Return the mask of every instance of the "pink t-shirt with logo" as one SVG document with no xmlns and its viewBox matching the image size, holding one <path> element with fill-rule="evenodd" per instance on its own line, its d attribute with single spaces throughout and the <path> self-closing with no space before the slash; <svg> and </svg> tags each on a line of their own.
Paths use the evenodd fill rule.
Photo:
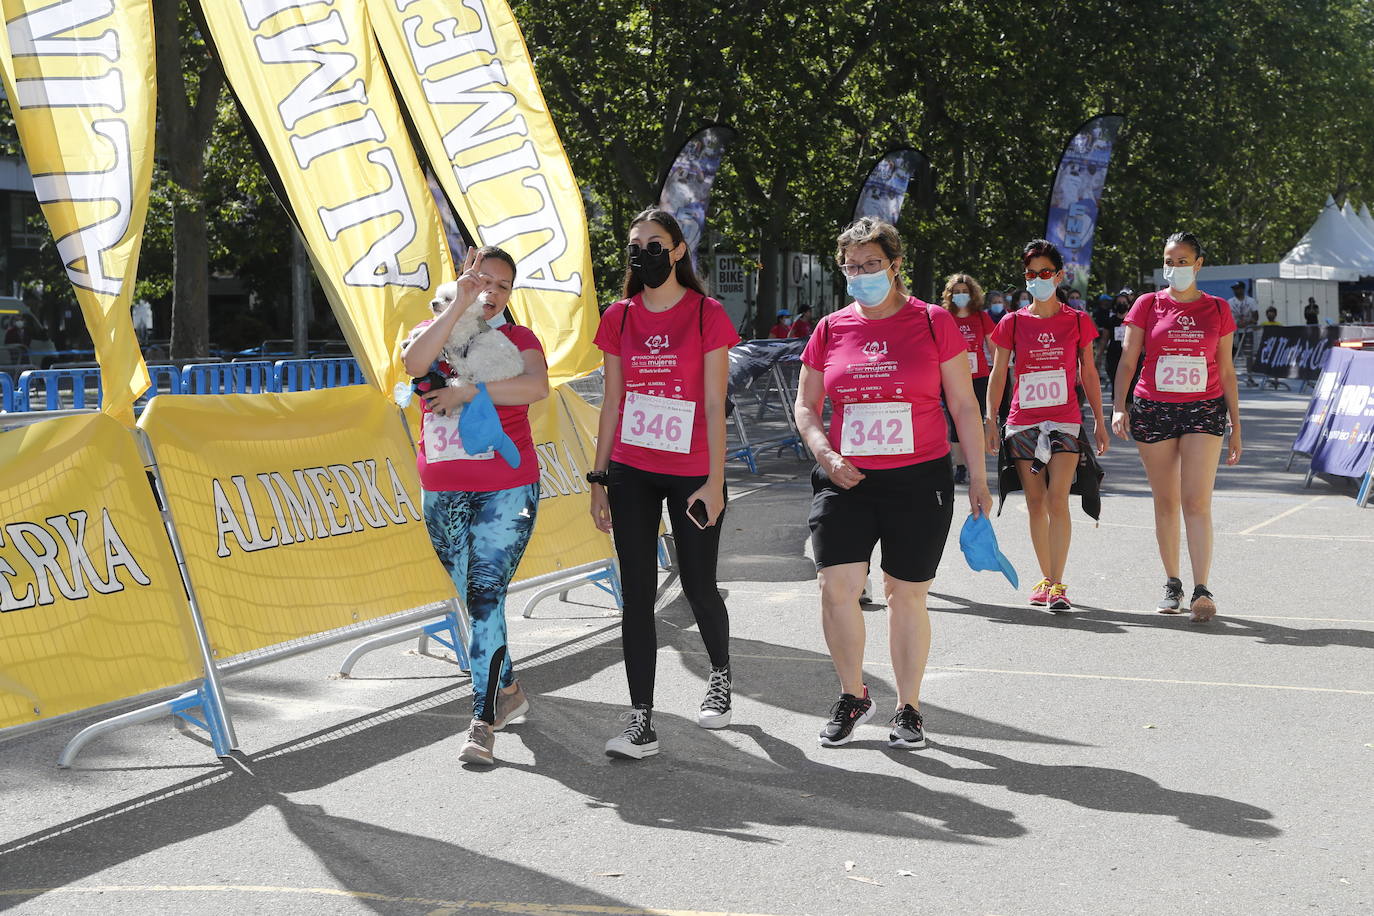
<svg viewBox="0 0 1374 916">
<path fill-rule="evenodd" d="M 1218 340 L 1236 330 L 1235 319 L 1227 303 L 1219 298 L 1205 293 L 1192 302 L 1180 303 L 1166 293 L 1146 293 L 1138 299 L 1124 318 L 1124 323 L 1141 328 L 1145 335 L 1143 368 L 1134 392 L 1136 397 L 1170 403 L 1183 403 L 1223 397 L 1217 359 Z"/>
<path fill-rule="evenodd" d="M 885 319 L 866 319 L 856 303 L 824 317 L 818 324 L 801 358 L 808 368 L 823 373 L 825 389 L 833 408 L 828 436 L 831 443 L 859 469 L 883 469 L 903 467 L 939 458 L 950 451 L 941 403 L 942 387 L 940 364 L 967 352 L 965 343 L 950 312 L 910 296 L 905 307 Z M 848 455 L 844 412 L 849 405 L 899 403 L 910 403 L 914 448 L 902 454 Z"/>
<path fill-rule="evenodd" d="M 644 470 L 682 476 L 704 476 L 710 473 L 710 459 L 704 408 L 704 358 L 706 353 L 734 345 L 741 340 L 723 306 L 716 300 L 690 290 L 674 306 L 660 313 L 647 310 L 640 295 L 612 304 L 603 315 L 594 343 L 601 351 L 621 358 L 625 392 L 695 402 L 695 409 L 689 451 L 683 453 L 621 442 L 626 401 L 620 403 L 612 460 Z"/>
<path fill-rule="evenodd" d="M 1010 314 L 997 324 L 990 338 L 995 345 L 1012 351 L 1015 361 L 1016 383 L 1007 423 L 1018 426 L 1030 426 L 1044 422 L 1081 423 L 1081 414 L 1076 395 L 1078 380 L 1079 351 L 1099 335 L 1088 314 L 1063 306 L 1050 318 L 1037 317 L 1028 306 Z M 1022 407 L 1023 396 L 1028 405 Z"/>
<path fill-rule="evenodd" d="M 464 459 L 427 463 L 423 435 L 417 445 L 417 466 L 422 487 L 432 492 L 445 491 L 488 492 L 528 485 L 540 480 L 540 471 L 528 417 L 529 405 L 497 405 L 496 410 L 504 430 L 519 450 L 520 462 L 514 469 L 498 455 L 482 459 Z M 536 351 L 542 356 L 544 352 L 537 337 L 529 328 L 509 323 L 496 329 L 505 335 L 522 351 Z M 417 397 L 422 413 L 422 424 L 427 423 L 430 411 L 425 401 Z M 440 358 L 439 371 L 446 376 L 451 374 L 448 365 Z M 417 325 L 416 330 L 429 325 L 432 320 L 426 320 Z"/>
<path fill-rule="evenodd" d="M 966 344 L 967 351 L 976 355 L 976 366 L 971 366 L 973 378 L 987 377 L 990 373 L 990 368 L 985 341 L 992 333 L 996 324 L 984 310 L 976 310 L 963 318 L 952 312 L 950 312 Z"/>
</svg>

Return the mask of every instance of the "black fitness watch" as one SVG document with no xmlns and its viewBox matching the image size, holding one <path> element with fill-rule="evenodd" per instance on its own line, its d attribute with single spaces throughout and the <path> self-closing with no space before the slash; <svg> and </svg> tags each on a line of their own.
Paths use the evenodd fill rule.
<svg viewBox="0 0 1374 916">
<path fill-rule="evenodd" d="M 593 470 L 586 473 L 585 477 L 587 481 L 592 484 L 598 484 L 604 486 L 608 486 L 609 480 L 609 470 Z"/>
</svg>

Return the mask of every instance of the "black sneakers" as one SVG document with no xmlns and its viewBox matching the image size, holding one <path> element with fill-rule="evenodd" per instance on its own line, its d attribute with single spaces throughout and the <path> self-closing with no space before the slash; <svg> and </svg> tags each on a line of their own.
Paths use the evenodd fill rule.
<svg viewBox="0 0 1374 916">
<path fill-rule="evenodd" d="M 831 718 L 820 732 L 819 741 L 822 746 L 829 747 L 841 746 L 852 740 L 855 727 L 869 720 L 875 711 L 866 686 L 863 695 L 859 697 L 846 693 L 841 695 L 831 708 L 830 712 Z"/>
<path fill-rule="evenodd" d="M 1217 613 L 1217 607 L 1213 595 L 1203 584 L 1199 584 L 1194 587 L 1190 603 L 1191 618 L 1192 622 L 1207 622 Z"/>
<path fill-rule="evenodd" d="M 726 667 L 712 668 L 709 678 L 706 695 L 701 705 L 698 715 L 698 723 L 701 727 L 711 729 L 723 728 L 729 725 L 732 717 L 731 700 L 732 689 L 730 668 Z"/>
<path fill-rule="evenodd" d="M 621 734 L 609 740 L 604 747 L 607 756 L 626 759 L 639 759 L 658 754 L 659 744 L 651 720 L 651 708 L 637 706 L 628 712 L 621 714 L 620 718 L 628 722 L 627 726 Z"/>
<path fill-rule="evenodd" d="M 900 749 L 925 748 L 927 744 L 923 729 L 923 719 L 920 713 L 908 703 L 897 711 L 890 721 L 892 727 L 888 741 L 889 747 Z"/>
<path fill-rule="evenodd" d="M 1157 605 L 1158 613 L 1175 614 L 1179 612 L 1183 595 L 1183 584 L 1179 578 L 1170 577 L 1166 581 L 1163 590 L 1163 594 Z"/>
</svg>

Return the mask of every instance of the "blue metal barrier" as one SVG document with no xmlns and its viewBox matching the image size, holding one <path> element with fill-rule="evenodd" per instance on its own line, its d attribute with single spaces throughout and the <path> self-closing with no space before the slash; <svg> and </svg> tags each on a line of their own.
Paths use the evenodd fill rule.
<svg viewBox="0 0 1374 916">
<path fill-rule="evenodd" d="M 15 412 L 15 388 L 13 380 L 7 372 L 0 372 L 0 411 L 7 412 Z"/>
<path fill-rule="evenodd" d="M 232 394 L 277 392 L 274 364 L 267 361 L 243 361 L 230 363 L 204 363 L 185 365 L 181 371 L 180 394 Z"/>
<path fill-rule="evenodd" d="M 366 383 L 361 368 L 353 357 L 338 358 L 290 359 L 276 361 L 275 376 L 276 391 L 288 392 L 340 387 Z"/>
<path fill-rule="evenodd" d="M 161 394 L 180 394 L 182 389 L 182 373 L 180 367 L 173 365 L 151 364 L 147 366 L 151 382 L 150 389 L 135 402 L 136 410 L 142 410 L 154 396 Z"/>
<path fill-rule="evenodd" d="M 99 369 L 94 367 L 85 368 L 28 370 L 20 375 L 14 406 L 21 411 L 49 411 L 72 408 L 77 409 L 95 409 L 100 406 L 102 393 Z M 70 394 L 71 403 L 63 403 L 64 390 Z"/>
</svg>

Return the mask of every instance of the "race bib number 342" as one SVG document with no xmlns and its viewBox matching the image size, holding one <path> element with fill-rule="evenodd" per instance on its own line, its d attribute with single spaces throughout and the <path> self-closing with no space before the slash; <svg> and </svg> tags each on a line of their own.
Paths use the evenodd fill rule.
<svg viewBox="0 0 1374 916">
<path fill-rule="evenodd" d="M 842 433 L 841 454 L 845 456 L 898 455 L 912 454 L 915 450 L 911 403 L 896 402 L 890 403 L 847 404 L 844 408 Z"/>
<path fill-rule="evenodd" d="M 629 391 L 625 396 L 620 432 L 621 443 L 662 451 L 684 454 L 690 452 L 697 403 L 689 400 L 666 398 Z"/>
</svg>

